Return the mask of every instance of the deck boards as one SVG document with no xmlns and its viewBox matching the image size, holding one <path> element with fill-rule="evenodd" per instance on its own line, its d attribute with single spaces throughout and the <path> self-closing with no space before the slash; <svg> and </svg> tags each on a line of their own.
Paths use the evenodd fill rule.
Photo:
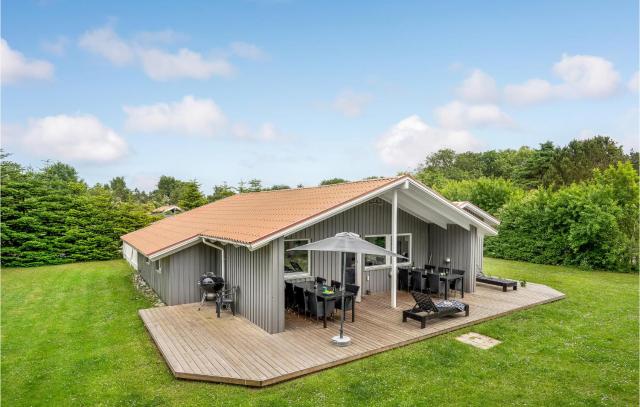
<svg viewBox="0 0 640 407">
<path fill-rule="evenodd" d="M 352 344 L 344 349 L 332 346 L 330 338 L 338 332 L 339 320 L 329 321 L 327 330 L 322 328 L 322 323 L 287 314 L 285 332 L 271 335 L 242 317 L 224 313 L 220 319 L 216 318 L 215 310 L 209 306 L 198 312 L 198 303 L 139 310 L 142 320 L 173 374 L 179 378 L 257 386 L 265 386 L 321 370 L 504 315 L 522 309 L 564 298 L 564 294 L 543 285 L 529 283 L 526 288 L 502 292 L 501 288 L 479 284 L 475 293 L 466 295 L 463 301 L 471 305 L 469 318 L 462 315 L 429 321 L 425 329 L 421 329 L 417 321 L 402 323 L 401 311 L 414 305 L 411 295 L 398 291 L 398 308 L 389 308 L 389 294 L 374 294 L 363 298 L 356 308 L 356 323 L 351 323 L 348 311 L 345 324 L 345 334 L 352 338 Z"/>
</svg>

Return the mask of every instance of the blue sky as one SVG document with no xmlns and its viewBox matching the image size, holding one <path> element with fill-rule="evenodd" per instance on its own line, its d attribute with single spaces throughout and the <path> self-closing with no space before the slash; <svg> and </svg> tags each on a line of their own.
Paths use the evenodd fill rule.
<svg viewBox="0 0 640 407">
<path fill-rule="evenodd" d="M 448 146 L 460 151 L 532 146 L 549 139 L 559 143 L 595 134 L 607 134 L 630 148 L 638 145 L 638 5 L 637 1 L 515 2 L 309 2 L 305 1 L 169 2 L 79 2 L 42 0 L 2 2 L 2 147 L 21 163 L 38 167 L 45 158 L 72 163 L 89 183 L 108 181 L 113 176 L 124 175 L 130 185 L 149 189 L 161 174 L 199 180 L 207 193 L 213 184 L 260 178 L 267 184 L 312 185 L 332 176 L 356 179 L 371 175 L 390 175 L 416 166 L 427 153 Z"/>
</svg>

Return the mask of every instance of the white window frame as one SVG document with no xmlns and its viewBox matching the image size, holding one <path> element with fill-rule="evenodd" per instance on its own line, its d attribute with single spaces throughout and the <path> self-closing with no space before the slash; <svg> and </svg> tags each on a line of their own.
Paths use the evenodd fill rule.
<svg viewBox="0 0 640 407">
<path fill-rule="evenodd" d="M 307 251 L 308 259 L 307 265 L 309 270 L 306 272 L 286 272 L 284 269 L 283 271 L 285 279 L 292 278 L 298 278 L 302 277 L 311 276 L 311 251 L 309 250 Z M 306 241 L 306 244 L 310 243 L 312 239 L 306 238 L 291 238 L 289 239 L 284 239 L 284 242 L 293 241 Z"/>
<path fill-rule="evenodd" d="M 153 262 L 155 272 L 158 274 L 162 274 L 162 268 L 161 259 Z"/>
<path fill-rule="evenodd" d="M 412 233 L 398 233 L 397 236 L 409 236 L 409 257 L 407 261 L 397 263 L 397 266 L 409 266 L 412 262 L 412 248 L 413 244 L 412 239 Z M 389 256 L 385 256 L 385 265 L 364 266 L 364 270 L 367 271 L 391 268 L 391 260 Z M 365 235 L 364 239 L 365 238 L 385 237 L 385 249 L 390 251 L 391 241 L 392 234 L 373 234 L 371 235 Z"/>
</svg>

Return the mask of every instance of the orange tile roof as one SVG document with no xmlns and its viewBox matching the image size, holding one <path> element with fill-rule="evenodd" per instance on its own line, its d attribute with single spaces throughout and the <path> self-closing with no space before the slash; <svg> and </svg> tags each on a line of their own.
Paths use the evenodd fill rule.
<svg viewBox="0 0 640 407">
<path fill-rule="evenodd" d="M 404 177 L 394 177 L 353 182 L 316 187 L 238 194 L 156 222 L 146 227 L 122 236 L 122 240 L 134 247 L 140 252 L 148 256 L 198 236 L 204 236 L 244 244 L 251 244 L 374 191 Z"/>
</svg>

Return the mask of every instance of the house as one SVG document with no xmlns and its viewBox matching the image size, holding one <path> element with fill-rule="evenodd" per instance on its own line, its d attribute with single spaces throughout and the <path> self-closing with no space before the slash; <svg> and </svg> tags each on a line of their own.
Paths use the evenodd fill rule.
<svg viewBox="0 0 640 407">
<path fill-rule="evenodd" d="M 461 209 L 466 211 L 492 227 L 495 228 L 500 224 L 500 221 L 487 212 L 483 210 L 479 207 L 468 201 L 454 201 L 452 203 Z"/>
<path fill-rule="evenodd" d="M 240 314 L 269 333 L 285 331 L 284 280 L 316 276 L 341 281 L 339 253 L 286 251 L 293 247 L 322 239 L 344 231 L 357 233 L 368 241 L 389 249 L 393 240 L 397 241 L 397 251 L 409 259 L 403 263 L 395 264 L 386 256 L 349 256 L 346 264 L 352 272 L 348 278 L 360 286 L 362 294 L 390 292 L 390 307 L 396 307 L 397 266 L 431 264 L 465 270 L 464 288 L 468 293 L 475 290 L 475 273 L 482 270 L 483 236 L 498 234 L 492 226 L 454 204 L 413 178 L 406 176 L 368 180 L 316 187 L 238 194 L 156 222 L 146 227 L 123 236 L 123 255 L 168 305 L 191 303 L 201 300 L 197 279 L 206 272 L 213 272 L 225 278 L 229 285 L 238 286 L 237 309 Z"/>
<path fill-rule="evenodd" d="M 157 208 L 152 211 L 152 214 L 161 214 L 166 217 L 174 215 L 183 212 L 183 209 L 175 205 L 165 205 Z"/>
</svg>

